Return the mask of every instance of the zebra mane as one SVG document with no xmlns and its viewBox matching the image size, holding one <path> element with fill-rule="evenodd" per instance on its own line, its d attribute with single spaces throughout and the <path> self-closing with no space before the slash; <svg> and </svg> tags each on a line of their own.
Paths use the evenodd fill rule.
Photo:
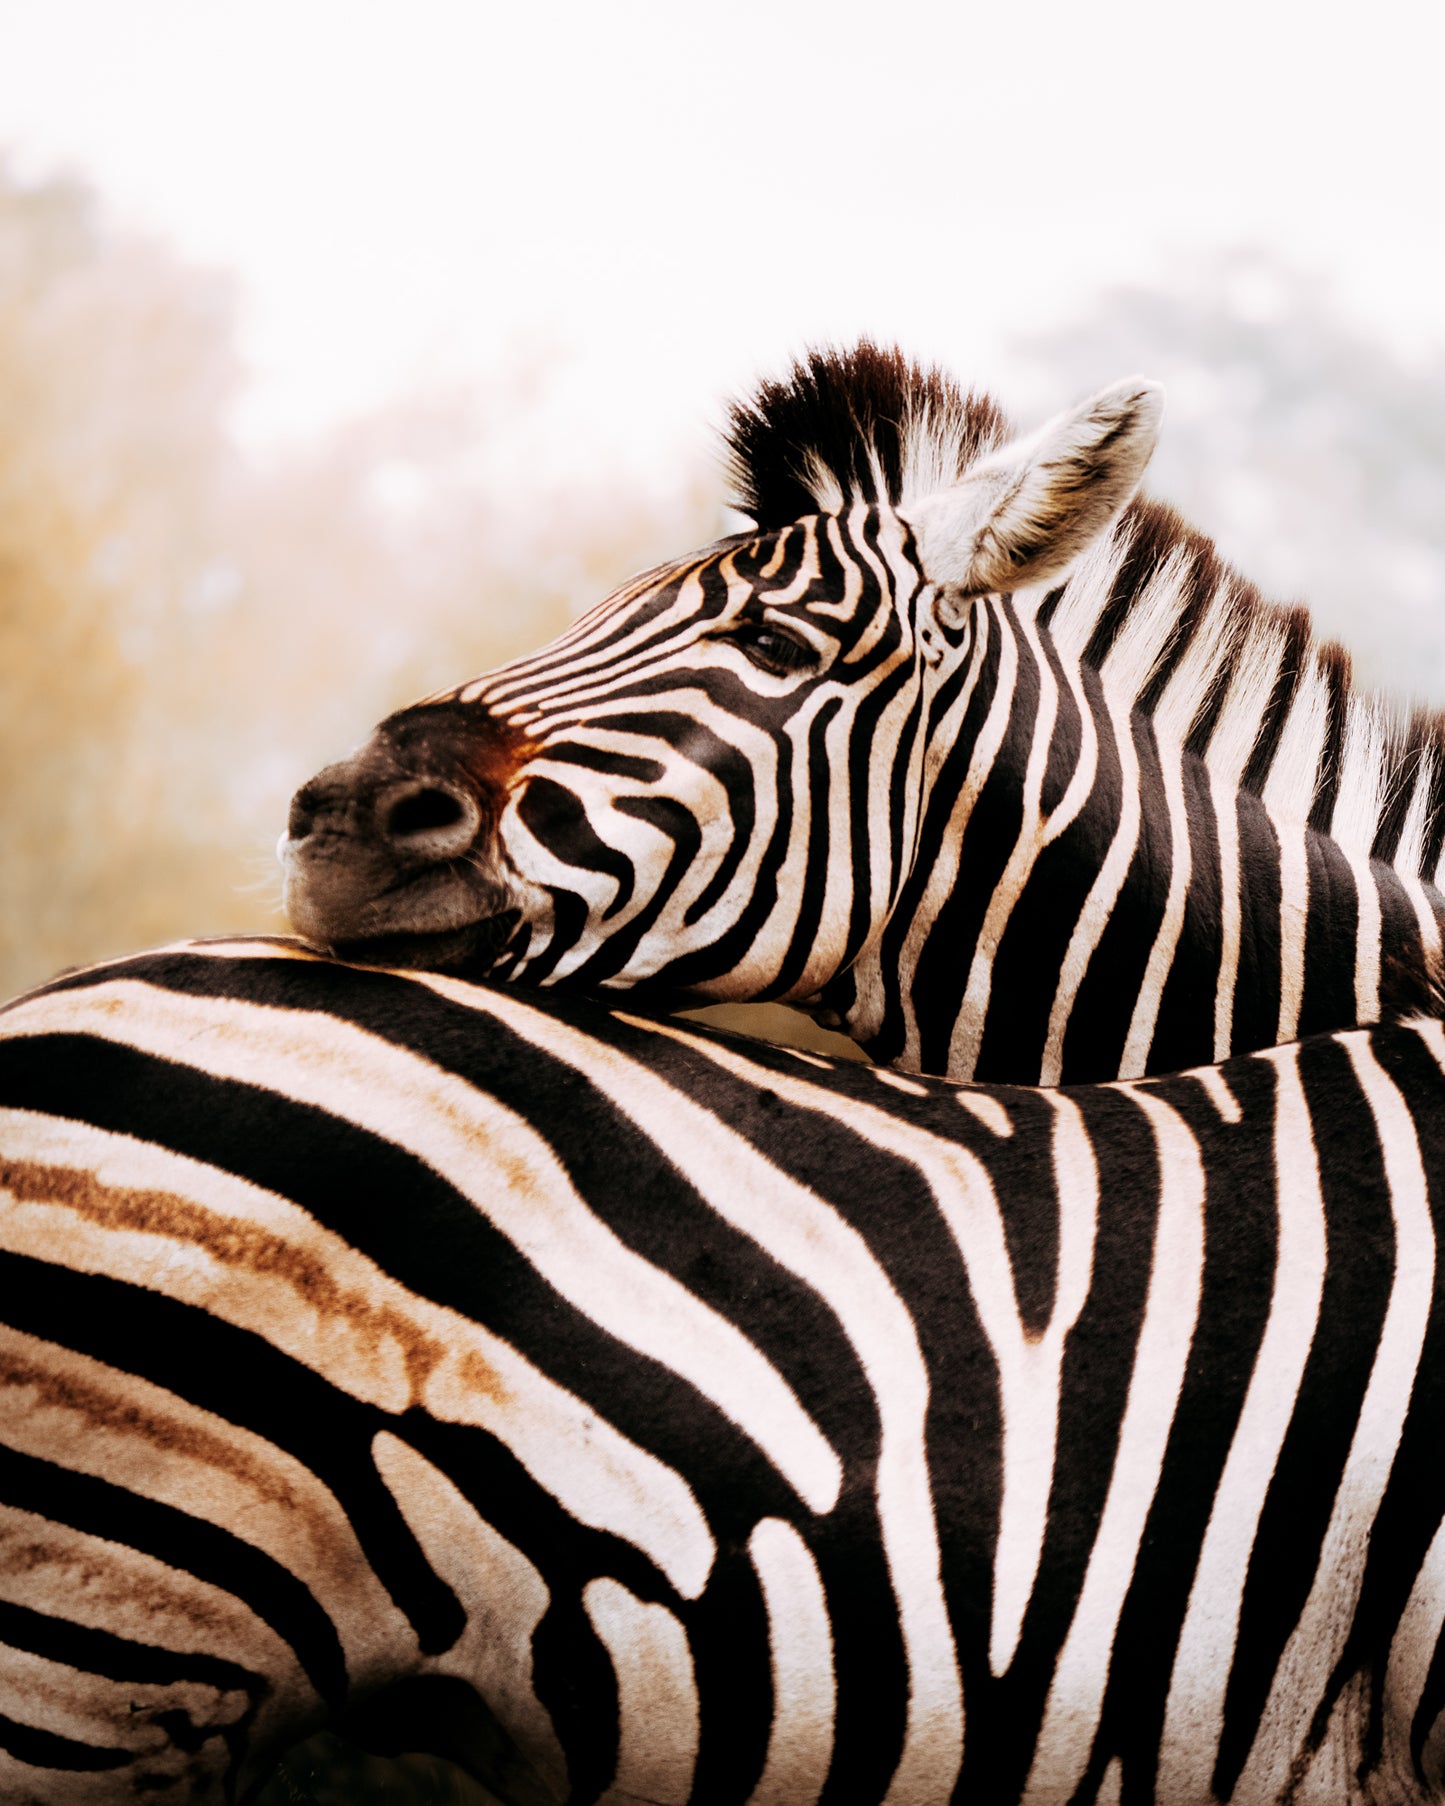
<svg viewBox="0 0 1445 1806">
<path fill-rule="evenodd" d="M 752 396 L 732 404 L 725 433 L 725 460 L 734 506 L 766 533 L 812 513 L 838 511 L 854 498 L 900 506 L 957 482 L 977 456 L 1008 439 L 1010 423 L 988 396 L 961 389 L 948 374 L 865 339 L 850 349 L 816 349 L 797 362 L 784 380 L 765 380 Z"/>
<path fill-rule="evenodd" d="M 1315 640 L 1306 608 L 1274 604 L 1219 556 L 1212 542 L 1165 505 L 1140 497 L 1039 611 L 1059 644 L 1099 670 L 1107 688 L 1153 718 L 1161 735 L 1199 754 L 1223 783 L 1261 795 L 1279 820 L 1307 822 L 1351 850 L 1439 882 L 1445 827 L 1445 715 L 1356 689 L 1348 653 L 1335 642 Z M 973 461 L 1011 436 L 1008 418 L 987 395 L 961 389 L 950 375 L 865 339 L 852 348 L 811 350 L 780 380 L 768 380 L 730 409 L 725 436 L 726 467 L 734 505 L 766 533 L 818 511 L 838 511 L 854 498 L 900 506 L 958 481 Z"/>
<path fill-rule="evenodd" d="M 1445 828 L 1445 715 L 1355 687 L 1349 653 L 1335 641 L 1316 640 L 1306 607 L 1273 603 L 1220 557 L 1212 541 L 1166 505 L 1140 496 L 1038 611 L 1059 646 L 1098 670 L 1107 689 L 1153 719 L 1160 737 L 1199 755 L 1224 786 L 1261 795 L 1278 821 L 1306 822 L 1350 850 L 1438 882 Z"/>
</svg>

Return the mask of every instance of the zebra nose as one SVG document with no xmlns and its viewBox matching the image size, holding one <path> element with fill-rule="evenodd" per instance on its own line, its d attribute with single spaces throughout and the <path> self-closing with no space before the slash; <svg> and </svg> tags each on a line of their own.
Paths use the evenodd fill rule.
<svg viewBox="0 0 1445 1806">
<path fill-rule="evenodd" d="M 482 825 L 482 812 L 475 798 L 465 788 L 433 780 L 408 782 L 385 791 L 376 802 L 376 822 L 382 838 L 396 854 L 410 863 L 433 863 L 457 858 L 471 847 Z"/>
</svg>

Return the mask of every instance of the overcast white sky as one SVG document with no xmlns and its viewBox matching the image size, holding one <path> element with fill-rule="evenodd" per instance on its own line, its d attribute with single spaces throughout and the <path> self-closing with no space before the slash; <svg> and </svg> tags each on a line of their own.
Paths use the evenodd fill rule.
<svg viewBox="0 0 1445 1806">
<path fill-rule="evenodd" d="M 1059 319 L 1100 284 L 1166 270 L 1179 250 L 1259 242 L 1320 273 L 1349 313 L 1407 352 L 1441 343 L 1445 318 L 1440 80 L 1445 8 L 1392 0 L 1346 11 L 1258 0 L 918 4 L 918 0 L 800 4 L 487 4 L 472 0 L 0 0 L 0 144 L 24 173 L 71 169 L 94 181 L 119 219 L 159 232 L 192 257 L 238 271 L 244 285 L 244 346 L 254 375 L 243 424 L 258 437 L 325 424 L 417 378 L 496 368 L 527 344 L 567 350 L 572 376 L 559 393 L 558 436 L 631 454 L 700 425 L 720 395 L 810 340 L 868 329 L 987 381 L 1009 330 Z"/>
</svg>

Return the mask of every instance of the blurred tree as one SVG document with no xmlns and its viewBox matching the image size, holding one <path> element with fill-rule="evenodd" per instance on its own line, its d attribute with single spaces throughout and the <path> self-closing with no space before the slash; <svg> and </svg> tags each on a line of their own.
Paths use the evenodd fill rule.
<svg viewBox="0 0 1445 1806">
<path fill-rule="evenodd" d="M 605 472 L 561 483 L 529 430 L 556 360 L 536 353 L 475 391 L 412 395 L 306 445 L 248 460 L 232 442 L 227 413 L 240 384 L 229 283 L 107 225 L 86 189 L 68 181 L 26 187 L 0 168 L 0 836 L 0 996 L 70 965 L 186 934 L 281 927 L 273 849 L 294 786 L 413 696 L 480 671 L 546 639 L 623 577 L 719 530 L 719 486 L 702 461 L 684 458 L 649 492 Z"/>
<path fill-rule="evenodd" d="M 91 197 L 73 182 L 23 188 L 0 174 L 0 805 L 6 856 L 0 867 L 0 969 L 5 987 L 152 925 L 151 899 L 183 877 L 183 847 L 163 830 L 166 789 L 145 746 L 156 676 L 149 661 L 179 600 L 179 582 L 208 530 L 213 492 L 229 458 L 220 415 L 236 376 L 230 345 L 229 290 L 214 278 L 185 270 L 145 240 L 112 238 L 97 221 Z M 131 919 L 111 932 L 109 914 L 122 896 Z"/>
<path fill-rule="evenodd" d="M 1320 630 L 1350 648 L 1363 680 L 1445 704 L 1445 359 L 1438 354 L 1411 365 L 1358 333 L 1342 318 L 1322 285 L 1257 249 L 1227 255 L 1180 262 L 1171 280 L 1156 287 L 1122 287 L 1105 292 L 1079 320 L 1016 344 L 1025 398 L 1036 413 L 1134 370 L 1164 380 L 1169 394 L 1164 436 L 1147 480 L 1150 489 L 1215 538 L 1223 554 L 1274 598 L 1308 602 Z"/>
</svg>

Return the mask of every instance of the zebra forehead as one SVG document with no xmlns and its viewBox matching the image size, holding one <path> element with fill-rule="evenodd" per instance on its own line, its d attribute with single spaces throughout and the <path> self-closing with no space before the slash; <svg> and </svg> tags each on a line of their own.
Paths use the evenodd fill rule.
<svg viewBox="0 0 1445 1806">
<path fill-rule="evenodd" d="M 592 624 L 624 633 L 634 627 L 670 629 L 722 615 L 730 615 L 759 601 L 772 605 L 817 600 L 837 615 L 841 593 L 853 593 L 862 552 L 850 527 L 850 544 L 843 543 L 844 522 L 818 518 L 814 508 L 807 517 L 722 538 L 681 559 L 655 567 L 619 589 L 569 633 L 536 656 L 572 651 L 583 628 Z M 880 568 L 876 558 L 867 561 L 875 574 Z M 832 479 L 820 475 L 820 488 Z"/>
<path fill-rule="evenodd" d="M 734 505 L 766 531 L 819 511 L 836 512 L 856 498 L 899 506 L 956 482 L 974 460 L 1009 437 L 1008 419 L 986 395 L 963 390 L 948 374 L 865 339 L 850 349 L 817 349 L 800 358 L 784 378 L 764 380 L 753 394 L 732 404 L 725 433 L 726 466 Z"/>
</svg>

